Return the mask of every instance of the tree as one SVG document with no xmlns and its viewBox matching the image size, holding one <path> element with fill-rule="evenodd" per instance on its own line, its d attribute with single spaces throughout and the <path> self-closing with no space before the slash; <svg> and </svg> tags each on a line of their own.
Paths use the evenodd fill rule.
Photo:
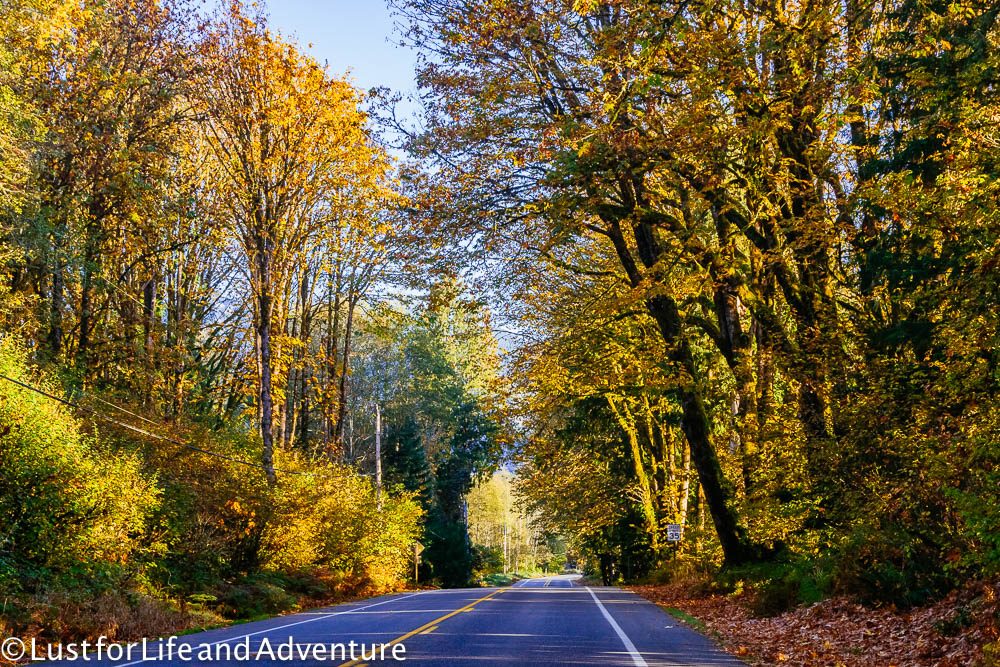
<svg viewBox="0 0 1000 667">
<path fill-rule="evenodd" d="M 254 347 L 258 372 L 257 413 L 264 450 L 263 461 L 272 485 L 275 480 L 273 468 L 275 390 L 274 371 L 283 353 L 281 333 L 288 315 L 283 295 L 288 292 L 295 272 L 307 252 L 319 247 L 330 231 L 330 220 L 337 214 L 335 192 L 364 186 L 367 181 L 355 182 L 372 164 L 352 158 L 352 151 L 365 145 L 364 120 L 358 109 L 358 93 L 347 83 L 331 78 L 315 63 L 269 32 L 259 10 L 250 13 L 237 1 L 223 7 L 208 31 L 201 49 L 205 74 L 198 101 L 206 139 L 214 155 L 218 178 L 215 183 L 244 259 L 253 298 Z"/>
<path fill-rule="evenodd" d="M 176 3 L 85 3 L 60 14 L 62 25 L 41 30 L 23 64 L 25 78 L 17 85 L 48 129 L 35 157 L 30 205 L 22 214 L 26 223 L 19 230 L 25 252 L 23 268 L 14 275 L 13 290 L 36 293 L 47 300 L 47 349 L 50 357 L 60 361 L 71 350 L 77 374 L 85 384 L 99 375 L 93 356 L 98 323 L 114 314 L 113 305 L 120 296 L 113 291 L 129 285 L 133 268 L 157 252 L 144 244 L 169 201 L 163 189 L 181 125 L 187 117 L 187 107 L 179 101 L 191 72 L 181 36 L 189 21 L 188 13 Z M 121 317 L 128 311 L 118 303 Z"/>
<path fill-rule="evenodd" d="M 37 131 L 37 121 L 23 91 L 17 88 L 18 76 L 25 74 L 17 54 L 24 53 L 26 44 L 34 30 L 41 30 L 43 21 L 32 11 L 32 5 L 26 1 L 7 5 L 0 23 L 0 63 L 3 73 L 0 77 L 0 211 L 17 210 L 26 194 L 25 186 L 29 170 L 29 160 L 31 152 L 31 141 Z"/>
<path fill-rule="evenodd" d="M 453 279 L 441 279 L 420 298 L 412 312 L 386 308 L 366 312 L 359 329 L 357 356 L 354 367 L 356 390 L 379 399 L 387 435 L 382 449 L 386 483 L 399 485 L 418 494 L 426 510 L 427 542 L 425 577 L 435 577 L 451 587 L 469 582 L 475 562 L 466 526 L 465 499 L 478 479 L 490 474 L 499 463 L 509 428 L 505 416 L 495 339 L 488 325 L 489 315 L 479 303 L 469 298 L 465 286 Z M 358 445 L 349 449 L 355 460 L 371 461 L 371 405 L 359 400 L 350 412 L 353 432 L 361 434 Z"/>
<path fill-rule="evenodd" d="M 433 491 L 433 484 L 432 472 L 427 459 L 416 415 L 409 414 L 404 417 L 403 423 L 389 431 L 383 451 L 383 466 L 385 470 L 385 484 L 390 488 L 397 485 L 414 494 L 425 508 L 430 507 Z"/>
<path fill-rule="evenodd" d="M 412 145 L 427 156 L 447 155 L 439 175 L 460 201 L 444 209 L 455 230 L 499 214 L 523 230 L 512 237 L 483 229 L 484 247 L 512 247 L 515 257 L 537 248 L 544 254 L 577 238 L 599 238 L 613 249 L 620 263 L 617 275 L 658 325 L 675 373 L 684 380 L 675 389 L 684 417 L 682 425 L 728 560 L 739 562 L 754 556 L 732 504 L 732 493 L 719 465 L 690 336 L 680 301 L 664 288 L 670 243 L 663 234 L 702 243 L 691 231 L 709 221 L 707 210 L 669 209 L 674 198 L 657 189 L 663 175 L 658 169 L 672 148 L 656 144 L 662 129 L 657 115 L 663 95 L 632 86 L 653 75 L 651 62 L 633 65 L 633 46 L 657 20 L 674 29 L 669 7 L 632 15 L 617 7 L 598 5 L 580 12 L 554 2 L 537 11 L 524 7 L 487 8 L 461 2 L 448 7 L 416 2 L 400 7 L 413 21 L 411 35 L 441 60 L 428 66 L 425 80 L 436 101 L 430 131 Z M 733 345 L 744 337 L 734 313 L 736 299 L 721 280 L 717 315 L 731 324 L 712 329 L 735 369 L 747 365 Z M 657 45 L 667 41 L 667 33 L 657 37 Z M 533 100 L 529 106 L 511 100 Z M 467 131 L 452 132 L 457 124 Z"/>
</svg>

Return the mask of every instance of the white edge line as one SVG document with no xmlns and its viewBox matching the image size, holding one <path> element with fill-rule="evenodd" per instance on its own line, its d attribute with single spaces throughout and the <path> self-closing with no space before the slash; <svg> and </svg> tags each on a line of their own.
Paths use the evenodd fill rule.
<svg viewBox="0 0 1000 667">
<path fill-rule="evenodd" d="M 308 623 L 348 613 L 362 610 L 401 600 L 421 594 L 427 591 L 419 591 L 380 602 L 360 607 L 356 607 L 339 612 L 315 616 L 310 618 L 281 626 L 266 629 L 255 632 L 219 640 L 211 643 L 197 645 L 201 647 L 214 646 L 220 644 L 236 641 L 248 638 L 252 636 L 278 631 L 283 629 Z M 115 667 L 127 667 L 157 660 L 159 657 L 118 664 Z"/>
<path fill-rule="evenodd" d="M 605 618 L 617 634 L 632 657 L 633 663 L 636 667 L 649 667 L 629 638 L 607 610 L 595 594 L 590 587 L 586 587 L 588 591 L 596 603 Z"/>
</svg>

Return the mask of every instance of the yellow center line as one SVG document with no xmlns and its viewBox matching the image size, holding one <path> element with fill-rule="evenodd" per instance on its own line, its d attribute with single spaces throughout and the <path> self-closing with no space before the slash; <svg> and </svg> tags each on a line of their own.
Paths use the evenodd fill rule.
<svg viewBox="0 0 1000 667">
<path fill-rule="evenodd" d="M 479 603 L 488 599 L 505 589 L 498 589 L 485 596 L 474 601 L 466 606 L 451 612 L 439 618 L 429 622 L 385 644 L 386 647 L 392 646 L 426 630 L 432 629 L 436 628 L 438 624 L 449 618 L 463 612 L 470 611 L 473 607 Z M 338 667 L 360 667 L 361 663 L 361 659 L 360 658 L 344 663 Z"/>
<path fill-rule="evenodd" d="M 438 626 L 437 627 L 436 625 L 429 628 L 428 628 L 419 634 L 429 634 L 433 632 Z"/>
</svg>

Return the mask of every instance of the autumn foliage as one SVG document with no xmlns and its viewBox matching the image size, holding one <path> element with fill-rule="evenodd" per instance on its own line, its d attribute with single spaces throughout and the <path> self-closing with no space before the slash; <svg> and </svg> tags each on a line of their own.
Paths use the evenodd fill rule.
<svg viewBox="0 0 1000 667">
<path fill-rule="evenodd" d="M 396 0 L 410 42 L 426 56 L 420 73 L 429 110 L 427 129 L 408 133 L 410 149 L 429 164 L 420 211 L 434 233 L 460 239 L 471 263 L 502 299 L 509 328 L 525 332 L 513 374 L 526 427 L 521 455 L 521 491 L 555 530 L 571 534 L 608 581 L 728 567 L 787 606 L 839 591 L 873 603 L 919 604 L 969 580 L 998 574 L 997 407 L 998 180 L 997 7 L 983 2 L 800 3 L 577 1 L 479 3 Z M 680 547 L 665 542 L 668 523 L 685 527 Z"/>
<path fill-rule="evenodd" d="M 519 554 L 560 543 L 605 582 L 701 578 L 723 591 L 748 590 L 749 614 L 768 617 L 833 596 L 870 607 L 923 608 L 1000 574 L 1000 366 L 996 304 L 1000 301 L 999 8 L 984 1 L 657 2 L 644 0 L 392 0 L 404 41 L 419 52 L 420 126 L 409 127 L 387 94 L 360 91 L 269 26 L 263 8 L 233 0 L 206 13 L 184 0 L 19 0 L 2 4 L 0 35 L 0 330 L 5 367 L 92 411 L 76 415 L 0 383 L 5 488 L 0 491 L 0 581 L 25 604 L 43 591 L 10 572 L 117 572 L 119 584 L 187 608 L 271 612 L 293 607 L 318 580 L 330 592 L 399 584 L 411 540 L 422 537 L 428 550 L 419 575 L 445 585 L 466 585 L 500 545 L 495 522 L 471 519 L 482 549 L 471 549 L 464 501 L 505 459 L 517 473 Z M 376 414 L 385 466 L 381 496 L 373 493 Z M 15 494 L 21 484 L 38 485 L 37 512 Z M 680 525 L 684 539 L 672 544 L 666 527 Z"/>
<path fill-rule="evenodd" d="M 404 417 L 417 421 L 416 446 L 445 431 L 411 403 L 390 404 L 389 394 L 411 378 L 401 375 L 366 385 L 382 364 L 402 363 L 398 340 L 383 342 L 389 358 L 366 354 L 384 318 L 412 319 L 419 305 L 389 301 L 389 266 L 417 255 L 420 241 L 408 232 L 394 165 L 365 113 L 368 95 L 305 54 L 291 38 L 272 31 L 263 8 L 244 2 L 223 3 L 209 11 L 183 0 L 74 2 L 23 0 L 0 7 L 0 375 L 0 586 L 5 600 L 0 629 L 50 640 L 99 635 L 129 639 L 399 589 L 412 577 L 412 549 L 437 501 L 402 484 L 374 488 L 374 408 L 386 410 L 387 437 Z M 452 472 L 457 498 L 479 468 L 492 466 L 497 450 L 491 438 L 474 460 Z M 478 408 L 488 392 L 466 396 L 458 389 L 466 425 L 489 423 Z M 455 433 L 446 447 L 456 458 L 473 445 Z M 472 347 L 466 364 L 495 365 L 495 358 Z M 432 483 L 439 460 L 429 455 L 424 473 Z M 429 334 L 429 346 L 441 346 L 444 329 Z"/>
<path fill-rule="evenodd" d="M 463 586 L 471 581 L 476 560 L 463 514 L 465 493 L 498 466 L 508 434 L 498 348 L 485 307 L 455 271 L 422 271 L 428 247 L 394 160 L 369 113 L 376 100 L 271 27 L 264 6 L 234 0 L 207 7 L 187 0 L 17 0 L 0 5 L 0 373 L 0 594 L 0 630 L 52 639 L 106 635 L 126 640 L 399 589 L 413 579 L 414 542 L 426 545 L 420 582 Z"/>
</svg>

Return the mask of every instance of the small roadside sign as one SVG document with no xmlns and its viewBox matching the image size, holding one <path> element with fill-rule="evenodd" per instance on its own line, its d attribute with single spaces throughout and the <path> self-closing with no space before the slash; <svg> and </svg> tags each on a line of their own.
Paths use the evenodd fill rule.
<svg viewBox="0 0 1000 667">
<path fill-rule="evenodd" d="M 681 541 L 682 537 L 682 529 L 681 525 L 677 524 L 668 524 L 666 528 L 666 537 L 667 541 L 677 542 Z"/>
<path fill-rule="evenodd" d="M 414 584 L 418 583 L 419 569 L 419 565 L 422 561 L 420 553 L 424 550 L 424 546 L 419 542 L 412 543 L 414 575 Z"/>
</svg>

